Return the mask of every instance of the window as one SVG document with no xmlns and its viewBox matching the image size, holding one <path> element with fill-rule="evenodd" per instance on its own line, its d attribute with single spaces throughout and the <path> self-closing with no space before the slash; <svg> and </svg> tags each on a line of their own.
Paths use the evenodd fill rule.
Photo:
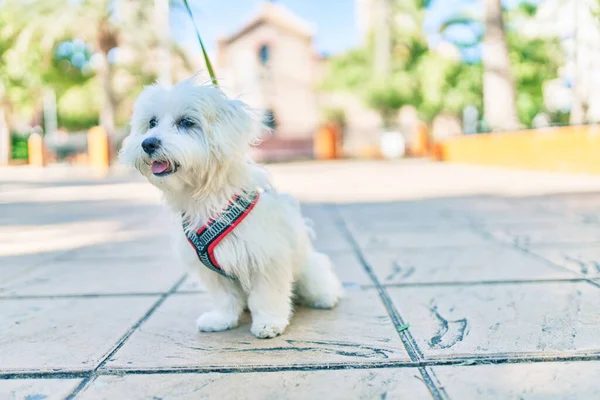
<svg viewBox="0 0 600 400">
<path fill-rule="evenodd" d="M 269 62 L 270 56 L 270 50 L 269 46 L 265 44 L 260 47 L 259 54 L 260 64 L 265 65 Z"/>
</svg>

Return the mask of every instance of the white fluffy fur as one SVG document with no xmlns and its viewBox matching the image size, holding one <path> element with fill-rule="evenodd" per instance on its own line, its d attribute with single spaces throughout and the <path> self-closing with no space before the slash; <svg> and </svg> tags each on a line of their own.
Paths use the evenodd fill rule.
<svg viewBox="0 0 600 400">
<path fill-rule="evenodd" d="M 198 228 L 220 212 L 234 195 L 258 187 L 272 189 L 263 193 L 252 212 L 215 248 L 215 256 L 225 272 L 238 278 L 233 281 L 214 272 L 202 265 L 180 226 L 175 233 L 176 249 L 184 263 L 197 272 L 214 300 L 214 308 L 197 319 L 197 328 L 202 331 L 220 331 L 236 327 L 241 313 L 248 307 L 252 315 L 252 333 L 260 338 L 270 338 L 283 333 L 291 317 L 294 298 L 311 307 L 330 308 L 336 305 L 342 294 L 342 287 L 327 256 L 315 251 L 309 237 L 309 229 L 301 215 L 297 201 L 289 196 L 276 193 L 271 187 L 266 172 L 247 158 L 249 144 L 257 140 L 262 130 L 251 110 L 242 102 L 228 99 L 217 87 L 197 84 L 193 77 L 170 88 L 154 85 L 145 89 L 135 103 L 130 135 L 126 140 L 120 155 L 122 162 L 134 167 L 163 192 L 166 201 L 177 215 L 183 214 L 191 223 L 191 228 Z M 175 173 L 163 177 L 155 176 L 151 171 L 152 161 L 166 161 L 179 166 Z M 161 147 L 149 157 L 142 149 L 141 143 L 147 137 L 155 137 L 161 140 Z M 177 121 L 184 117 L 193 120 L 196 124 L 188 129 L 177 127 Z M 158 125 L 150 130 L 149 121 L 155 117 Z"/>
</svg>

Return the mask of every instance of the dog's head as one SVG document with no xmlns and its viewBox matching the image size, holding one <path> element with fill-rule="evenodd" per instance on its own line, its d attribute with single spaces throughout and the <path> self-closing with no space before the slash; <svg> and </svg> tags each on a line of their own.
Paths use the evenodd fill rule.
<svg viewBox="0 0 600 400">
<path fill-rule="evenodd" d="M 229 99 L 219 88 L 209 85 L 196 84 L 193 78 L 181 82 L 170 88 L 155 85 L 146 88 L 135 102 L 131 125 L 131 132 L 125 141 L 119 156 L 122 162 L 134 167 L 156 186 L 165 191 L 178 191 L 187 186 L 198 186 L 200 182 L 226 168 L 229 164 L 244 161 L 250 143 L 258 139 L 260 129 L 256 126 L 253 112 L 241 101 Z"/>
</svg>

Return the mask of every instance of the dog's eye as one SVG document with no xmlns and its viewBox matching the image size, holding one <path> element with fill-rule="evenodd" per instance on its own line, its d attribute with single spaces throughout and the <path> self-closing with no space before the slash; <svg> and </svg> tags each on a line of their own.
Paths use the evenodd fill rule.
<svg viewBox="0 0 600 400">
<path fill-rule="evenodd" d="M 157 126 L 158 122 L 156 118 L 152 118 L 149 122 L 149 128 L 151 129 Z"/>
<path fill-rule="evenodd" d="M 194 122 L 191 120 L 187 118 L 183 118 L 178 122 L 178 126 L 186 129 L 190 128 L 194 126 Z"/>
</svg>

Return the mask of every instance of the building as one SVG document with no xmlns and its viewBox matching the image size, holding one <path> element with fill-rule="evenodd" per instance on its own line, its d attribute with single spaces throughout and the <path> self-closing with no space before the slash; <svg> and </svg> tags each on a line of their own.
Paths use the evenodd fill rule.
<svg viewBox="0 0 600 400">
<path fill-rule="evenodd" d="M 254 156 L 259 159 L 282 159 L 312 155 L 312 141 L 326 113 L 333 110 L 343 110 L 346 122 L 343 137 L 344 154 L 352 156 L 373 153 L 373 148 L 378 148 L 381 129 L 381 118 L 377 112 L 366 107 L 362 98 L 351 92 L 320 92 L 318 88 L 327 67 L 328 60 L 317 54 L 313 45 L 315 30 L 310 24 L 299 18 L 279 3 L 265 2 L 260 7 L 255 16 L 238 30 L 229 36 L 219 40 L 215 65 L 219 76 L 219 84 L 228 95 L 240 98 L 264 114 L 267 125 L 274 127 L 274 132 L 260 147 L 261 152 Z M 373 0 L 356 0 L 357 28 L 365 38 L 372 26 L 371 15 Z"/>
<path fill-rule="evenodd" d="M 316 86 L 318 82 L 318 57 L 313 47 L 314 29 L 307 23 L 291 13 L 283 6 L 277 3 L 265 2 L 261 6 L 256 16 L 234 33 L 218 41 L 217 67 L 220 79 L 219 83 L 230 96 L 239 97 L 251 106 L 263 113 L 266 124 L 273 128 L 273 136 L 266 142 L 276 143 L 285 147 L 285 143 L 292 144 L 294 148 L 303 147 L 303 151 L 310 151 L 312 138 L 319 125 L 320 119 Z"/>
</svg>

